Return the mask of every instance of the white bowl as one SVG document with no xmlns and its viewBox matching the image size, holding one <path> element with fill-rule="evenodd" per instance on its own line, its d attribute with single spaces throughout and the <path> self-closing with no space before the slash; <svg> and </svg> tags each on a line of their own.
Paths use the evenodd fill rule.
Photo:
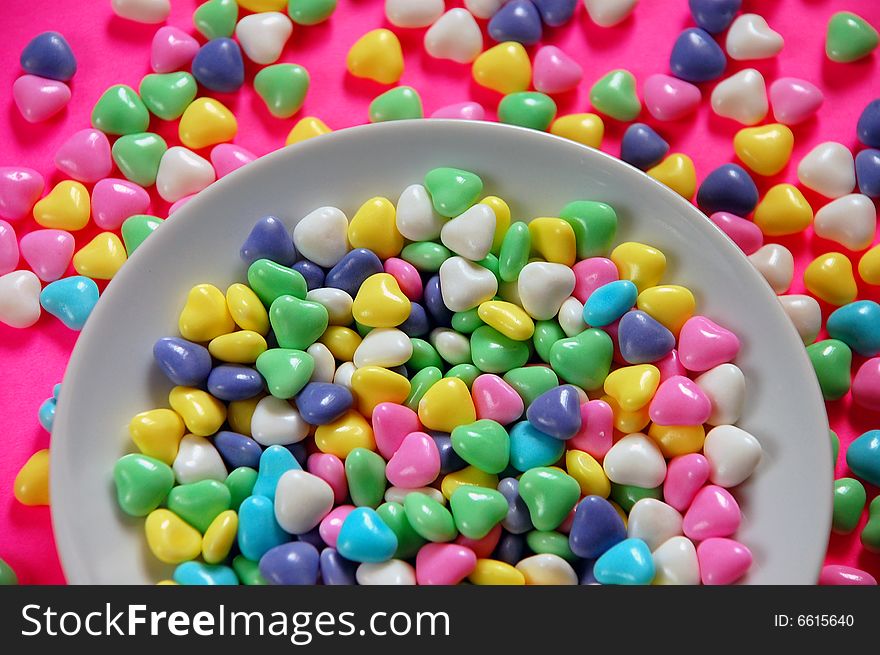
<svg viewBox="0 0 880 655">
<path fill-rule="evenodd" d="M 665 251 L 670 265 L 664 280 L 690 286 L 698 298 L 698 310 L 737 332 L 743 343 L 737 362 L 747 377 L 747 405 L 740 426 L 758 436 L 765 456 L 752 478 L 735 491 L 745 517 L 737 537 L 753 551 L 754 563 L 746 583 L 816 583 L 824 556 L 830 526 L 832 471 L 827 419 L 818 385 L 803 346 L 768 285 L 731 241 L 689 202 L 636 169 L 599 151 L 536 131 L 491 123 L 432 120 L 378 124 L 347 129 L 273 153 L 217 182 L 173 215 L 134 255 L 108 287 L 77 342 L 65 376 L 53 432 L 51 455 L 52 518 L 62 563 L 70 583 L 151 583 L 171 573 L 147 551 L 142 520 L 125 516 L 117 507 L 111 471 L 117 458 L 133 449 L 126 427 L 134 413 L 166 405 L 170 385 L 153 363 L 151 351 L 156 338 L 176 334 L 178 314 L 191 286 L 209 282 L 221 288 L 246 278 L 238 250 L 258 217 L 276 214 L 289 226 L 317 206 L 337 205 L 350 216 L 363 201 L 378 194 L 395 200 L 405 186 L 421 181 L 426 171 L 441 165 L 475 170 L 485 182 L 485 191 L 506 198 L 516 219 L 555 213 L 571 200 L 590 199 L 611 203 L 619 217 L 618 240 L 641 240 Z"/>
</svg>

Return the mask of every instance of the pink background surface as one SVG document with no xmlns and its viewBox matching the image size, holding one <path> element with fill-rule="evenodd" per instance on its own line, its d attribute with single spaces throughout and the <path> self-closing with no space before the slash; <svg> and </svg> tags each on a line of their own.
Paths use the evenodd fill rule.
<svg viewBox="0 0 880 655">
<path fill-rule="evenodd" d="M 7 0 L 4 4 L 4 37 L 0 42 L 0 165 L 27 165 L 42 172 L 51 186 L 62 178 L 51 162 L 56 148 L 73 132 L 88 126 L 92 103 L 109 84 L 125 83 L 135 87 L 149 70 L 150 43 L 157 26 L 135 24 L 112 15 L 109 0 Z M 13 499 L 11 488 L 16 473 L 33 451 L 48 446 L 49 438 L 36 421 L 37 408 L 60 379 L 77 336 L 51 316 L 44 316 L 34 328 L 18 331 L 0 324 L 0 360 L 3 379 L 0 401 L 4 443 L 0 460 L 0 556 L 10 563 L 24 583 L 58 583 L 64 581 L 53 542 L 48 508 L 24 508 Z M 829 16 L 837 10 L 853 10 L 880 27 L 880 4 L 873 0 L 744 0 L 743 10 L 762 14 L 786 40 L 785 50 L 775 59 L 742 63 L 730 62 L 725 76 L 746 67 L 758 68 L 769 82 L 780 76 L 804 77 L 822 87 L 827 99 L 817 118 L 795 128 L 793 161 L 778 176 L 756 180 L 762 192 L 774 183 L 795 181 L 796 162 L 816 143 L 835 139 L 856 150 L 855 124 L 862 107 L 878 92 L 878 54 L 853 64 L 833 64 L 823 56 L 824 31 Z M 386 26 L 382 0 L 340 0 L 339 8 L 328 23 L 311 27 L 296 26 L 281 61 L 301 63 L 311 72 L 312 86 L 302 112 L 290 120 L 273 119 L 248 83 L 239 94 L 217 95 L 239 118 L 239 134 L 234 141 L 260 155 L 283 146 L 286 134 L 300 116 L 317 115 L 335 130 L 367 121 L 368 102 L 387 87 L 350 77 L 343 68 L 348 48 L 360 35 L 375 27 Z M 692 26 L 686 0 L 643 0 L 631 18 L 613 29 L 593 25 L 580 3 L 573 21 L 562 28 L 545 30 L 544 42 L 558 45 L 584 65 L 585 77 L 578 89 L 556 98 L 560 114 L 589 111 L 589 85 L 614 67 L 631 69 L 641 83 L 651 73 L 667 73 L 671 44 L 681 29 Z M 44 30 L 59 30 L 67 37 L 78 59 L 79 70 L 72 83 L 73 98 L 64 113 L 35 126 L 23 121 L 12 101 L 11 85 L 20 72 L 17 58 L 30 38 Z M 392 28 L 401 37 L 407 65 L 401 82 L 420 91 L 427 115 L 445 105 L 470 99 L 483 103 L 491 119 L 500 96 L 472 83 L 469 66 L 428 58 L 420 44 L 424 31 Z M 658 123 L 643 111 L 639 119 L 652 125 L 672 144 L 672 149 L 693 157 L 700 180 L 721 163 L 733 161 L 732 136 L 742 126 L 714 115 L 707 106 L 712 83 L 703 86 L 705 100 L 695 117 L 675 123 Z M 848 474 L 843 457 L 846 444 L 865 430 L 880 427 L 880 416 L 852 412 L 849 397 L 828 405 L 832 423 L 843 441 L 836 477 Z M 880 556 L 862 551 L 856 533 L 848 537 L 832 536 L 828 562 L 852 564 L 880 576 Z M 801 271 L 817 254 L 841 248 L 807 233 L 779 240 L 794 251 L 798 262 L 792 292 L 802 292 Z M 168 23 L 193 32 L 190 17 L 197 0 L 175 0 Z M 619 141 L 626 125 L 606 118 L 606 137 L 601 149 L 619 155 Z M 177 126 L 153 119 L 151 129 L 174 141 Z M 75 236 L 80 247 L 98 232 L 92 224 Z M 164 217 L 168 205 L 154 196 L 153 213 Z M 16 226 L 19 237 L 36 227 L 27 219 Z M 880 290 L 863 288 L 860 297 L 880 299 Z M 816 210 L 826 201 L 807 191 L 808 198 Z M 248 81 L 259 67 L 248 64 Z"/>
</svg>

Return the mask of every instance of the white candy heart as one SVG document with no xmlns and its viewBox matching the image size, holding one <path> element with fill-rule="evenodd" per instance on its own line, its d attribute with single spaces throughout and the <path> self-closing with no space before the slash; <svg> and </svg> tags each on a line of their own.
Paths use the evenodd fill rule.
<svg viewBox="0 0 880 655">
<path fill-rule="evenodd" d="M 798 180 L 805 186 L 829 198 L 837 198 L 851 193 L 855 185 L 854 159 L 850 150 L 841 143 L 829 141 L 815 146 L 799 163 L 797 169 Z"/>
<path fill-rule="evenodd" d="M 713 110 L 717 115 L 737 121 L 745 125 L 754 125 L 765 118 L 769 110 L 769 106 L 764 78 L 759 71 L 749 68 L 738 72 L 719 83 L 713 90 L 711 94 L 711 105 Z"/>
<path fill-rule="evenodd" d="M 319 477 L 299 469 L 292 469 L 282 474 L 278 481 L 275 492 L 274 505 L 276 522 L 287 532 L 293 534 L 302 534 L 316 527 L 325 516 L 334 508 L 334 493 L 329 484 Z"/>
<path fill-rule="evenodd" d="M 558 313 L 563 302 L 571 296 L 575 285 L 575 273 L 568 267 L 561 264 L 546 262 L 530 262 L 522 270 L 517 281 L 517 288 L 519 299 L 524 310 L 533 318 L 539 320 L 548 320 L 554 318 Z"/>
<path fill-rule="evenodd" d="M 343 362 L 337 369 L 333 379 L 333 383 L 351 389 L 352 377 L 356 370 L 356 368 L 353 362 Z"/>
<path fill-rule="evenodd" d="M 209 161 L 184 147 L 180 146 L 173 146 L 164 153 L 160 161 L 156 179 L 156 188 L 159 195 L 168 202 L 175 202 L 186 196 L 197 193 L 215 181 L 216 177 L 214 169 Z"/>
<path fill-rule="evenodd" d="M 409 337 L 403 332 L 395 328 L 375 328 L 366 335 L 356 349 L 353 358 L 353 362 L 356 367 L 373 366 L 379 366 L 385 368 L 392 368 L 406 363 L 412 355 L 413 347 Z"/>
<path fill-rule="evenodd" d="M 437 351 L 441 358 L 453 366 L 461 364 L 471 363 L 470 342 L 466 336 L 453 330 L 446 328 L 436 328 L 429 334 L 429 341 Z"/>
<path fill-rule="evenodd" d="M 877 225 L 876 209 L 872 200 L 867 196 L 860 194 L 849 194 L 836 199 L 819 209 L 815 216 L 814 225 L 814 231 L 817 236 L 834 241 L 853 251 L 865 250 L 873 242 Z"/>
<path fill-rule="evenodd" d="M 489 19 L 504 5 L 507 0 L 464 0 L 464 7 L 476 17 L 482 19 Z"/>
<path fill-rule="evenodd" d="M 806 346 L 812 344 L 818 336 L 822 322 L 821 308 L 817 300 L 811 296 L 798 294 L 779 296 L 779 301 Z"/>
<path fill-rule="evenodd" d="M 171 5 L 170 0 L 112 0 L 111 6 L 115 14 L 121 17 L 137 22 L 148 24 L 153 24 L 162 22 L 168 18 L 171 10 Z"/>
<path fill-rule="evenodd" d="M 491 249 L 494 237 L 496 222 L 496 218 L 492 208 L 484 204 L 476 204 L 460 215 L 450 220 L 443 225 L 440 235 L 441 243 L 457 254 L 473 261 L 479 261 L 485 258 Z"/>
<path fill-rule="evenodd" d="M 257 403 L 251 418 L 251 433 L 254 440 L 264 446 L 279 445 L 287 445 L 301 441 L 308 435 L 309 425 L 301 416 L 298 410 L 286 400 L 267 395 Z"/>
<path fill-rule="evenodd" d="M 627 524 L 627 537 L 642 539 L 648 546 L 653 551 L 669 539 L 682 534 L 682 516 L 678 511 L 669 505 L 659 500 L 651 498 L 643 498 L 635 503 L 631 509 Z"/>
<path fill-rule="evenodd" d="M 696 585 L 700 583 L 699 563 L 694 545 L 686 536 L 675 536 L 665 542 L 653 552 L 653 557 L 655 569 L 654 585 Z"/>
<path fill-rule="evenodd" d="M 696 383 L 709 399 L 711 403 L 711 413 L 706 423 L 713 426 L 731 424 L 739 420 L 744 405 L 746 388 L 745 378 L 740 368 L 733 364 L 725 363 L 708 370 L 695 379 Z"/>
<path fill-rule="evenodd" d="M 378 563 L 370 562 L 361 563 L 356 570 L 356 579 L 358 584 L 362 586 L 375 585 L 388 585 L 401 586 L 416 585 L 415 569 L 407 562 L 397 559 L 391 559 L 387 561 Z"/>
<path fill-rule="evenodd" d="M 658 487 L 666 477 L 666 462 L 654 440 L 641 433 L 634 433 L 624 437 L 614 444 L 606 454 L 602 464 L 608 478 L 613 482 L 647 488 Z"/>
<path fill-rule="evenodd" d="M 317 382 L 332 383 L 336 369 L 335 359 L 329 349 L 323 344 L 316 342 L 306 349 L 307 354 L 311 355 L 314 361 L 314 370 L 309 382 Z"/>
<path fill-rule="evenodd" d="M 295 226 L 293 230 L 293 238 L 296 249 L 306 258 L 324 267 L 332 267 L 349 251 L 349 245 L 347 236 L 348 226 L 348 220 L 345 214 L 338 208 L 327 206 L 314 210 L 301 219 Z"/>
<path fill-rule="evenodd" d="M 639 0 L 584 0 L 584 5 L 592 21 L 598 25 L 605 27 L 610 27 L 616 25 L 624 20 L 631 14 Z"/>
<path fill-rule="evenodd" d="M 762 456 L 762 448 L 755 437 L 741 428 L 731 425 L 716 426 L 708 432 L 704 444 L 703 453 L 710 465 L 710 481 L 714 484 L 724 487 L 733 487 L 741 483 L 749 477 L 758 465 Z"/>
<path fill-rule="evenodd" d="M 399 198 L 396 208 L 396 225 L 400 233 L 407 239 L 414 241 L 427 241 L 437 239 L 446 220 L 434 211 L 431 199 L 425 187 L 419 184 L 413 184 L 404 189 Z"/>
<path fill-rule="evenodd" d="M 526 585 L 578 585 L 578 577 L 571 565 L 559 556 L 554 554 L 546 553 L 528 557 L 521 560 L 514 567 L 524 575 Z"/>
<path fill-rule="evenodd" d="M 492 300 L 498 289 L 497 279 L 491 271 L 463 257 L 454 256 L 444 261 L 441 265 L 439 270 L 441 295 L 444 303 L 448 309 L 454 312 L 469 310 L 488 300 Z"/>
<path fill-rule="evenodd" d="M 785 293 L 789 288 L 792 282 L 794 270 L 794 259 L 790 250 L 780 244 L 770 243 L 763 246 L 748 257 L 753 266 L 763 275 L 775 293 L 780 294 Z"/>
<path fill-rule="evenodd" d="M 423 487 L 407 489 L 395 486 L 391 486 L 386 490 L 384 498 L 385 502 L 396 502 L 402 504 L 409 493 L 422 493 L 428 496 L 442 505 L 446 505 L 446 499 L 440 490 L 432 487 Z"/>
<path fill-rule="evenodd" d="M 445 0 L 385 0 L 385 14 L 389 22 L 397 27 L 412 28 L 427 27 L 439 18 L 445 10 Z"/>
<path fill-rule="evenodd" d="M 341 289 L 327 287 L 323 287 L 308 291 L 307 296 L 307 300 L 319 303 L 327 309 L 328 313 L 328 320 L 330 325 L 343 326 L 349 326 L 353 320 L 352 311 L 353 299 L 347 292 Z"/>
<path fill-rule="evenodd" d="M 463 8 L 454 8 L 442 15 L 427 31 L 424 37 L 424 47 L 430 56 L 440 59 L 448 59 L 461 63 L 470 63 L 479 55 L 483 47 L 483 40 L 481 31 L 472 14 Z"/>
<path fill-rule="evenodd" d="M 37 322 L 41 314 L 41 309 L 39 298 L 41 291 L 41 282 L 33 272 L 25 270 L 17 270 L 0 277 L 0 322 L 15 328 L 26 328 Z"/>
<path fill-rule="evenodd" d="M 578 299 L 574 297 L 570 297 L 562 303 L 558 315 L 558 321 L 560 326 L 568 337 L 572 337 L 577 335 L 587 328 L 585 321 L 583 319 L 583 306 Z"/>
<path fill-rule="evenodd" d="M 768 58 L 777 55 L 782 49 L 784 45 L 784 39 L 780 34 L 771 29 L 766 20 L 761 15 L 746 13 L 736 18 L 729 28 L 726 41 L 726 49 L 728 54 L 732 59 L 741 61 Z"/>
<path fill-rule="evenodd" d="M 182 438 L 180 442 L 177 455 L 172 466 L 178 484 L 187 484 L 207 480 L 215 480 L 223 483 L 227 476 L 227 470 L 219 453 L 210 441 L 203 437 L 189 434 Z"/>
<path fill-rule="evenodd" d="M 240 19 L 235 29 L 235 34 L 244 52 L 250 60 L 258 64 L 272 64 L 278 60 L 292 32 L 292 24 L 290 19 L 285 15 L 279 12 L 264 12 L 245 16 Z"/>
</svg>

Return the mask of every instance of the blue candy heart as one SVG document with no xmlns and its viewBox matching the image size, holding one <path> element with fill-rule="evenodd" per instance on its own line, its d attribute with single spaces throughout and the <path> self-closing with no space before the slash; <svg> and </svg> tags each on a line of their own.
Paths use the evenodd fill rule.
<svg viewBox="0 0 880 655">
<path fill-rule="evenodd" d="M 221 400 L 228 402 L 246 400 L 254 397 L 263 391 L 265 386 L 263 378 L 258 371 L 251 367 L 235 364 L 224 364 L 216 367 L 212 370 L 207 380 L 207 389 L 212 395 Z"/>
<path fill-rule="evenodd" d="M 441 468 L 441 474 L 445 475 L 465 468 L 467 464 L 453 449 L 450 435 L 443 433 L 429 433 L 437 447 L 440 456 Z"/>
<path fill-rule="evenodd" d="M 670 56 L 670 67 L 673 75 L 681 79 L 692 82 L 703 82 L 712 80 L 721 76 L 726 66 L 726 56 L 718 44 L 707 31 L 699 28 L 690 28 L 685 30 L 677 37 Z"/>
<path fill-rule="evenodd" d="M 411 302 L 411 308 L 409 316 L 403 323 L 397 327 L 411 338 L 424 336 L 430 332 L 431 326 L 426 311 L 422 305 L 416 302 Z"/>
<path fill-rule="evenodd" d="M 211 90 L 223 93 L 235 92 L 244 84 L 244 66 L 241 51 L 237 43 L 231 39 L 223 37 L 209 41 L 201 47 L 195 56 L 192 63 L 192 73 L 198 82 L 205 87 Z"/>
<path fill-rule="evenodd" d="M 433 275 L 424 286 L 424 297 L 423 299 L 425 308 L 437 327 L 450 327 L 453 313 L 448 309 L 443 301 L 440 286 L 440 280 L 439 275 Z"/>
<path fill-rule="evenodd" d="M 153 348 L 153 356 L 160 369 L 173 384 L 180 386 L 189 386 L 194 387 L 201 386 L 207 379 L 212 369 L 212 359 L 208 350 L 203 346 L 178 337 L 164 337 L 157 340 Z"/>
<path fill-rule="evenodd" d="M 869 197 L 874 198 L 880 197 L 880 150 L 876 149 L 865 149 L 858 153 L 855 158 L 856 172 L 859 189 L 861 193 Z"/>
<path fill-rule="evenodd" d="M 542 432 L 526 421 L 522 421 L 515 424 L 510 431 L 510 463 L 516 470 L 524 472 L 532 468 L 552 465 L 561 457 L 565 449 L 565 442 Z"/>
<path fill-rule="evenodd" d="M 514 566 L 525 557 L 528 550 L 525 535 L 503 532 L 502 535 L 494 552 L 493 557 Z"/>
<path fill-rule="evenodd" d="M 651 583 L 655 574 L 655 569 L 651 552 L 645 542 L 639 539 L 625 539 L 609 549 L 596 561 L 593 571 L 596 580 L 602 584 L 631 585 L 646 585 Z"/>
<path fill-rule="evenodd" d="M 352 511 L 345 519 L 338 534 L 337 543 L 337 550 L 341 556 L 356 562 L 381 562 L 390 559 L 398 547 L 398 541 L 395 534 L 372 508 L 366 507 L 359 507 Z"/>
<path fill-rule="evenodd" d="M 572 17 L 576 8 L 577 0 L 532 0 L 539 13 L 543 23 L 549 26 L 560 26 L 568 22 Z"/>
<path fill-rule="evenodd" d="M 590 559 L 598 558 L 609 549 L 626 538 L 626 528 L 621 517 L 608 500 L 596 495 L 590 495 L 582 499 L 575 508 L 575 513 L 569 534 L 569 545 L 571 549 L 577 556 Z"/>
<path fill-rule="evenodd" d="M 334 549 L 329 547 L 322 550 L 320 556 L 320 566 L 322 582 L 326 585 L 356 585 L 356 575 L 357 563 L 351 561 L 344 558 Z"/>
<path fill-rule="evenodd" d="M 299 272 L 304 278 L 309 291 L 325 286 L 325 272 L 323 268 L 317 264 L 309 260 L 303 259 L 293 264 L 291 268 Z"/>
<path fill-rule="evenodd" d="M 880 430 L 870 430 L 857 438 L 848 446 L 846 454 L 847 465 L 856 476 L 875 486 L 880 486 Z"/>
<path fill-rule="evenodd" d="M 265 553 L 259 562 L 259 569 L 261 574 L 270 584 L 283 585 L 313 585 L 317 584 L 320 558 L 318 551 L 313 545 L 299 541 L 283 544 L 275 547 Z"/>
<path fill-rule="evenodd" d="M 580 401 L 576 388 L 571 385 L 560 385 L 541 394 L 531 402 L 527 411 L 527 418 L 530 424 L 545 434 L 564 440 L 569 439 L 575 435 L 581 427 Z"/>
<path fill-rule="evenodd" d="M 869 358 L 880 354 L 880 303 L 868 300 L 863 300 L 850 303 L 839 308 L 830 314 L 827 321 L 826 327 L 830 337 L 844 342 L 854 351 L 860 355 Z"/>
<path fill-rule="evenodd" d="M 754 182 L 746 170 L 736 164 L 723 164 L 708 174 L 700 186 L 697 193 L 697 205 L 707 214 L 724 211 L 739 216 L 744 217 L 753 211 L 758 202 L 758 191 Z"/>
<path fill-rule="evenodd" d="M 302 470 L 301 466 L 291 451 L 281 445 L 272 445 L 263 452 L 260 458 L 258 476 L 252 492 L 254 496 L 263 496 L 274 501 L 275 491 L 280 477 L 289 470 Z"/>
<path fill-rule="evenodd" d="M 229 431 L 220 431 L 212 438 L 213 444 L 230 470 L 241 467 L 258 468 L 263 448 L 254 440 L 244 435 Z"/>
<path fill-rule="evenodd" d="M 621 354 L 626 362 L 633 365 L 656 362 L 669 354 L 675 345 L 675 336 L 665 327 L 645 312 L 638 310 L 628 312 L 622 317 L 618 326 L 618 341 Z"/>
<path fill-rule="evenodd" d="M 669 143 L 665 140 L 651 127 L 642 123 L 634 123 L 628 127 L 622 138 L 620 159 L 642 170 L 647 170 L 660 162 L 666 155 L 670 148 Z"/>
<path fill-rule="evenodd" d="M 515 41 L 525 45 L 533 45 L 541 39 L 542 33 L 541 17 L 537 9 L 531 0 L 512 0 L 502 6 L 489 21 L 488 30 L 490 37 L 498 42 Z"/>
<path fill-rule="evenodd" d="M 241 248 L 239 254 L 248 266 L 260 259 L 268 259 L 284 266 L 289 266 L 295 262 L 297 255 L 292 239 L 283 223 L 277 218 L 273 216 L 266 216 L 257 221 Z"/>
<path fill-rule="evenodd" d="M 583 315 L 584 321 L 589 325 L 595 327 L 603 327 L 611 324 L 632 308 L 636 301 L 638 294 L 638 288 L 630 280 L 617 280 L 601 286 L 591 293 L 584 306 Z"/>
<path fill-rule="evenodd" d="M 68 43 L 60 33 L 52 31 L 48 31 L 35 36 L 24 48 L 20 57 L 20 66 L 28 73 L 42 77 L 62 81 L 69 81 L 77 71 L 77 64 L 76 59 Z"/>
<path fill-rule="evenodd" d="M 880 148 L 880 99 L 874 99 L 864 109 L 859 118 L 857 124 L 857 135 L 860 142 L 871 148 Z"/>
<path fill-rule="evenodd" d="M 237 538 L 239 548 L 244 558 L 257 562 L 269 550 L 279 545 L 290 541 L 291 536 L 280 527 L 275 519 L 274 502 L 265 496 L 251 495 L 243 501 L 238 511 L 239 523 Z"/>
<path fill-rule="evenodd" d="M 44 288 L 40 295 L 40 303 L 44 310 L 55 316 L 71 330 L 81 330 L 96 304 L 99 298 L 99 292 L 96 283 L 89 278 L 81 276 L 71 276 L 51 283 Z"/>
<path fill-rule="evenodd" d="M 358 248 L 349 252 L 335 265 L 328 272 L 325 279 L 325 286 L 341 289 L 354 298 L 363 283 L 370 276 L 383 272 L 383 264 L 376 254 L 366 248 Z"/>
<path fill-rule="evenodd" d="M 174 570 L 173 580 L 181 585 L 238 585 L 239 581 L 232 568 L 222 565 L 213 565 L 195 561 L 189 561 L 181 564 Z"/>
<path fill-rule="evenodd" d="M 57 403 L 56 399 L 53 397 L 45 400 L 40 406 L 38 412 L 38 419 L 41 425 L 46 431 L 51 433 L 53 427 Z"/>
<path fill-rule="evenodd" d="M 742 0 L 689 0 L 690 12 L 696 24 L 709 33 L 716 34 L 728 28 L 742 4 Z"/>
<path fill-rule="evenodd" d="M 297 407 L 303 419 L 308 423 L 314 425 L 325 425 L 336 420 L 352 407 L 354 401 L 351 391 L 347 388 L 338 384 L 319 382 L 311 382 L 305 386 L 296 398 Z"/>
</svg>

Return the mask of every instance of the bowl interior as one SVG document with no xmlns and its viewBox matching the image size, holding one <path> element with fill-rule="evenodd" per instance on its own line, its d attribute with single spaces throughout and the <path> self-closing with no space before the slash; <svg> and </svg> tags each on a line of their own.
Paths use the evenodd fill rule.
<svg viewBox="0 0 880 655">
<path fill-rule="evenodd" d="M 803 346 L 768 285 L 729 240 L 691 204 L 636 169 L 601 152 L 536 131 L 492 123 L 433 120 L 378 124 L 347 129 L 273 153 L 217 182 L 173 215 L 134 255 L 108 287 L 77 342 L 66 373 L 54 427 L 51 460 L 52 513 L 57 545 L 70 583 L 152 583 L 170 573 L 149 554 L 143 534 L 143 520 L 126 517 L 117 509 L 111 471 L 117 458 L 133 449 L 126 428 L 132 415 L 166 405 L 170 385 L 152 363 L 151 348 L 157 338 L 176 333 L 177 317 L 191 286 L 209 282 L 221 288 L 245 278 L 246 269 L 237 252 L 257 218 L 272 213 L 292 228 L 297 219 L 320 205 L 337 205 L 350 217 L 363 201 L 378 194 L 395 200 L 405 186 L 422 180 L 425 172 L 440 165 L 475 170 L 485 182 L 485 193 L 501 195 L 510 204 L 515 220 L 558 212 L 567 202 L 583 198 L 611 203 L 619 215 L 618 241 L 640 240 L 662 249 L 670 263 L 664 281 L 687 285 L 697 296 L 698 310 L 734 330 L 744 344 L 737 361 L 747 378 L 746 411 L 739 425 L 757 436 L 765 453 L 757 472 L 735 492 L 745 515 L 738 537 L 752 549 L 755 559 L 746 583 L 815 583 L 823 560 L 830 522 L 831 453 L 824 404 Z"/>
</svg>

